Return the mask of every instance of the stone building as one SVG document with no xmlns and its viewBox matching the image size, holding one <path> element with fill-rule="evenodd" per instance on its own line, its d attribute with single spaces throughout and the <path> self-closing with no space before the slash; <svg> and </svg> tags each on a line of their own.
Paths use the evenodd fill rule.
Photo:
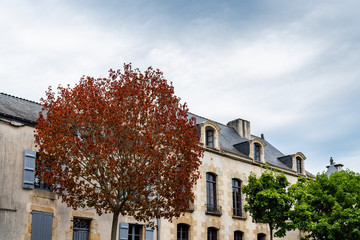
<svg viewBox="0 0 360 240">
<path fill-rule="evenodd" d="M 270 167 L 284 172 L 291 183 L 295 183 L 298 176 L 307 175 L 305 168 L 305 157 L 301 152 L 285 155 L 273 146 L 262 136 L 251 135 L 250 122 L 242 119 L 233 120 L 226 125 L 192 114 L 197 121 L 201 142 L 206 150 L 200 168 L 201 176 L 194 188 L 195 200 L 188 212 L 183 216 L 170 222 L 163 220 L 154 220 L 159 226 L 159 230 L 153 230 L 142 223 L 135 221 L 132 217 L 124 216 L 119 218 L 118 239 L 145 240 L 178 240 L 233 239 L 238 240 L 269 239 L 269 232 L 268 225 L 253 223 L 250 217 L 243 210 L 244 196 L 241 192 L 241 185 L 246 184 L 247 177 L 251 171 L 259 174 L 264 170 L 260 167 L 267 162 Z M 47 239 L 60 240 L 87 240 L 110 239 L 112 215 L 107 214 L 98 217 L 93 209 L 82 209 L 74 210 L 68 207 L 57 198 L 56 194 L 38 180 L 35 168 L 36 147 L 34 143 L 34 127 L 41 107 L 38 103 L 0 93 L 0 180 L 2 184 L 0 191 L 0 239 L 13 240 L 43 240 Z M 300 239 L 300 234 L 297 230 L 289 233 L 284 239 Z"/>
<path fill-rule="evenodd" d="M 343 164 L 339 163 L 336 164 L 331 156 L 330 161 L 330 165 L 326 166 L 327 170 L 326 173 L 329 177 L 332 173 L 343 170 L 343 166 L 344 166 Z"/>
</svg>

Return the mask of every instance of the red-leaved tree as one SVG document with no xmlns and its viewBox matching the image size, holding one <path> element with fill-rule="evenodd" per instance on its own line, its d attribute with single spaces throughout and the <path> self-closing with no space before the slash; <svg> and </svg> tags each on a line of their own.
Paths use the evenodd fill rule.
<svg viewBox="0 0 360 240">
<path fill-rule="evenodd" d="M 175 96 L 173 86 L 168 84 L 161 71 L 149 67 L 145 72 L 132 68 L 131 64 L 124 64 L 123 70 L 110 70 L 109 78 L 95 79 L 91 77 L 84 77 L 72 88 L 59 86 L 57 95 L 50 88 L 46 93 L 46 98 L 41 100 L 44 106 L 38 120 L 35 137 L 41 158 L 37 160 L 40 179 L 53 186 L 61 197 L 63 202 L 75 209 L 82 207 L 93 207 L 99 215 L 112 212 L 113 216 L 111 239 L 115 240 L 119 215 L 130 215 L 141 221 L 148 222 L 153 219 L 162 217 L 169 220 L 182 214 L 194 198 L 192 187 L 200 176 L 198 170 L 203 151 L 199 144 L 195 119 L 189 118 L 187 104 L 181 104 L 179 98 Z"/>
</svg>

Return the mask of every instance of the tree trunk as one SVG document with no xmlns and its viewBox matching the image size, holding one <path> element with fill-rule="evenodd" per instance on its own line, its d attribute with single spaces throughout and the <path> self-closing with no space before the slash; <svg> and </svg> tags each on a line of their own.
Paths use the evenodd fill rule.
<svg viewBox="0 0 360 240">
<path fill-rule="evenodd" d="M 273 240 L 273 229 L 271 225 L 270 228 L 270 240 Z"/>
<path fill-rule="evenodd" d="M 116 240 L 117 227 L 118 223 L 119 213 L 118 211 L 113 213 L 113 218 L 111 232 L 111 240 Z"/>
</svg>

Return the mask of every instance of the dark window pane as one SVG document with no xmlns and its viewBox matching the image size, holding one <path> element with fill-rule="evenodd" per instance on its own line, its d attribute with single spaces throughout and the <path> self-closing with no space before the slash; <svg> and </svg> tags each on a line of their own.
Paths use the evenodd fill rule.
<svg viewBox="0 0 360 240">
<path fill-rule="evenodd" d="M 239 180 L 235 179 L 232 180 L 233 186 L 232 185 L 233 201 L 233 215 L 236 216 L 242 216 L 241 196 L 241 183 Z"/>
<path fill-rule="evenodd" d="M 256 143 L 254 145 L 254 160 L 256 161 L 260 161 L 260 145 Z"/>
<path fill-rule="evenodd" d="M 265 240 L 266 239 L 266 235 L 262 233 L 261 233 L 257 235 L 257 240 Z"/>
<path fill-rule="evenodd" d="M 217 202 L 216 197 L 216 177 L 215 175 L 211 173 L 207 173 L 207 205 L 208 211 L 215 211 L 216 209 Z"/>
<path fill-rule="evenodd" d="M 299 158 L 296 159 L 297 167 L 297 172 L 300 173 L 302 172 L 301 165 L 301 159 Z"/>
<path fill-rule="evenodd" d="M 177 240 L 188 240 L 188 238 L 189 226 L 185 224 L 178 224 L 177 227 Z"/>
<path fill-rule="evenodd" d="M 206 136 L 205 135 L 206 142 L 206 146 L 210 147 L 214 147 L 214 130 L 211 128 L 209 128 L 207 127 L 205 132 Z"/>
<path fill-rule="evenodd" d="M 234 234 L 234 240 L 242 240 L 243 238 L 243 232 L 239 231 L 235 231 Z"/>
<path fill-rule="evenodd" d="M 129 224 L 129 227 L 128 240 L 141 240 L 141 237 L 142 225 Z"/>
<path fill-rule="evenodd" d="M 208 227 L 207 240 L 217 240 L 217 229 L 215 228 L 210 227 L 209 229 Z"/>
</svg>

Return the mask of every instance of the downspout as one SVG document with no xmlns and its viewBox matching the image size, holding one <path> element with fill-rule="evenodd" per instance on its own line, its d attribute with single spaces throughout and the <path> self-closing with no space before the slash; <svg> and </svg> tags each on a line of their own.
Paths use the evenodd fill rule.
<svg viewBox="0 0 360 240">
<path fill-rule="evenodd" d="M 157 240 L 160 240 L 160 220 L 161 219 L 157 218 L 157 227 L 158 225 L 157 230 Z"/>
</svg>

